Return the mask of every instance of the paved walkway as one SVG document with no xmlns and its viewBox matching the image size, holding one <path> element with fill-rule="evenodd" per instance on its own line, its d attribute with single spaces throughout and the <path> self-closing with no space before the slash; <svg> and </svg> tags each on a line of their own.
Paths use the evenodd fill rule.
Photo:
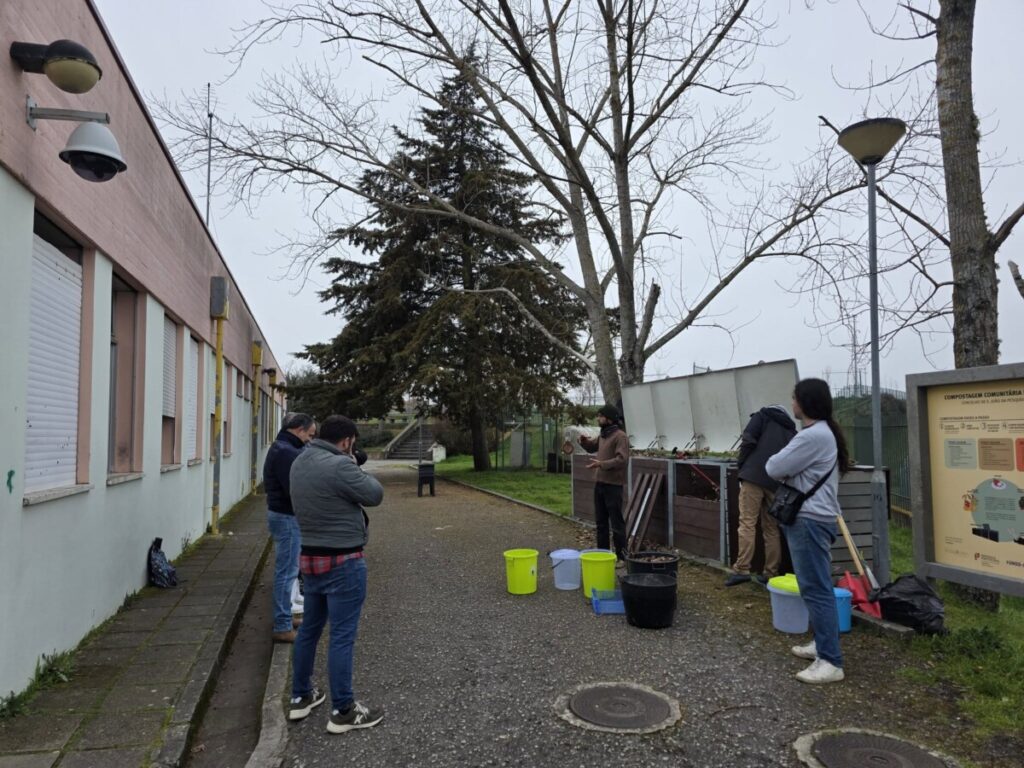
<svg viewBox="0 0 1024 768">
<path fill-rule="evenodd" d="M 595 616 L 578 592 L 556 591 L 544 553 L 557 548 L 585 546 L 591 534 L 576 524 L 447 483 L 438 483 L 436 497 L 416 498 L 415 473 L 389 468 L 378 471 L 385 486 L 385 504 L 370 511 L 369 590 L 357 643 L 355 686 L 358 697 L 387 710 L 385 722 L 373 729 L 332 736 L 326 732 L 327 705 L 286 729 L 285 765 L 308 768 L 346 764 L 373 766 L 579 766 L 670 765 L 676 768 L 758 768 L 800 765 L 791 745 L 798 736 L 828 728 L 853 726 L 897 734 L 946 752 L 977 759 L 977 765 L 999 765 L 976 754 L 963 755 L 963 724 L 948 698 L 910 682 L 899 670 L 918 664 L 899 643 L 858 630 L 843 639 L 849 679 L 841 685 L 822 688 L 803 685 L 793 677 L 805 664 L 789 654 L 789 647 L 804 638 L 774 632 L 766 592 L 751 585 L 725 590 L 721 576 L 695 564 L 681 566 L 679 606 L 674 627 L 658 631 L 631 628 L 621 616 Z M 600 681 L 634 681 L 664 692 L 680 701 L 683 721 L 669 729 L 649 736 L 626 736 L 576 729 L 554 714 L 555 699 L 578 684 Z M 502 550 L 529 546 L 542 552 L 538 593 L 517 598 L 506 593 Z M 318 657 L 317 681 L 326 688 L 324 645 Z M 286 695 L 290 676 L 279 674 L 281 699 Z"/>
<path fill-rule="evenodd" d="M 211 688 L 268 543 L 263 497 L 252 496 L 223 521 L 221 537 L 205 536 L 177 566 L 180 586 L 169 590 L 145 589 L 75 653 L 72 679 L 42 692 L 29 703 L 27 713 L 0 723 L 0 768 L 59 768 L 163 766 L 179 765 L 197 714 Z"/>
</svg>

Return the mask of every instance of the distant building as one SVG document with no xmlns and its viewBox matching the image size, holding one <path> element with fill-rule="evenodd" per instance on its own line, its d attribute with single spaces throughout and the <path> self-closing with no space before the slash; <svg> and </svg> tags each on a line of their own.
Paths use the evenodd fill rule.
<svg viewBox="0 0 1024 768">
<path fill-rule="evenodd" d="M 283 403 L 267 370 L 280 368 L 205 226 L 91 0 L 36 0 L 3 4 L 0 77 L 0 319 L 5 370 L 0 380 L 0 480 L 0 692 L 19 691 L 31 681 L 39 655 L 73 648 L 90 629 L 113 614 L 126 596 L 146 584 L 146 551 L 153 538 L 162 537 L 169 558 L 203 534 L 211 520 L 215 336 L 210 307 L 211 277 L 227 278 L 230 312 L 224 335 L 223 421 L 224 429 L 220 508 L 225 512 L 252 490 L 252 479 L 280 420 Z M 42 119 L 33 130 L 26 120 L 26 96 L 42 107 L 106 112 L 128 169 L 102 184 L 85 181 L 58 157 L 76 124 Z M 69 37 L 95 55 L 103 76 L 88 93 L 70 94 L 6 54 L 14 42 L 45 44 Z M 254 365 L 255 343 L 262 343 L 262 366 Z"/>
</svg>

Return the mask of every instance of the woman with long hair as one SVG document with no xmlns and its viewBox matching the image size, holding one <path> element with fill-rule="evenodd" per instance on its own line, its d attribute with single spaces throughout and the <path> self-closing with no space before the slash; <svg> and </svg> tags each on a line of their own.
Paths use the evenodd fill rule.
<svg viewBox="0 0 1024 768">
<path fill-rule="evenodd" d="M 840 648 L 838 615 L 833 589 L 831 566 L 831 546 L 837 535 L 836 519 L 840 513 L 838 498 L 839 477 L 848 469 L 850 461 L 845 438 L 833 415 L 833 402 L 828 383 L 820 379 L 804 379 L 797 383 L 793 396 L 793 413 L 803 427 L 787 446 L 767 461 L 766 470 L 771 477 L 806 493 L 823 478 L 827 478 L 814 493 L 805 500 L 796 519 L 791 525 L 781 526 L 789 548 L 802 598 L 807 608 L 814 637 L 808 644 L 792 647 L 792 654 L 812 661 L 811 665 L 795 676 L 802 682 L 816 684 L 838 682 L 844 679 L 843 660 Z"/>
</svg>

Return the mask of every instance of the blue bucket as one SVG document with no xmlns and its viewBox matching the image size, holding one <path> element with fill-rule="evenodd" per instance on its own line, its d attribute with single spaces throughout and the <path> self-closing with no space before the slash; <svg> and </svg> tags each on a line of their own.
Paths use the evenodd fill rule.
<svg viewBox="0 0 1024 768">
<path fill-rule="evenodd" d="M 852 627 L 852 593 L 848 590 L 836 586 L 834 590 L 839 623 L 839 631 L 842 633 L 849 632 Z"/>
</svg>

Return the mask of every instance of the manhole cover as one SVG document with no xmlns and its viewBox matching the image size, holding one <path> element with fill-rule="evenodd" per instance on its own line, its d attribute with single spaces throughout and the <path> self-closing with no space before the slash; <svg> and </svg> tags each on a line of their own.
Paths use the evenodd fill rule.
<svg viewBox="0 0 1024 768">
<path fill-rule="evenodd" d="M 814 756 L 827 768 L 947 768 L 948 762 L 914 744 L 895 738 L 879 734 L 859 732 L 825 734 L 815 741 L 812 751 Z"/>
<path fill-rule="evenodd" d="M 679 703 L 664 694 L 644 686 L 632 683 L 613 683 L 609 682 L 578 686 L 556 702 L 556 709 L 562 718 L 573 724 L 588 729 L 626 733 L 649 733 L 666 728 L 680 719 Z"/>
</svg>

